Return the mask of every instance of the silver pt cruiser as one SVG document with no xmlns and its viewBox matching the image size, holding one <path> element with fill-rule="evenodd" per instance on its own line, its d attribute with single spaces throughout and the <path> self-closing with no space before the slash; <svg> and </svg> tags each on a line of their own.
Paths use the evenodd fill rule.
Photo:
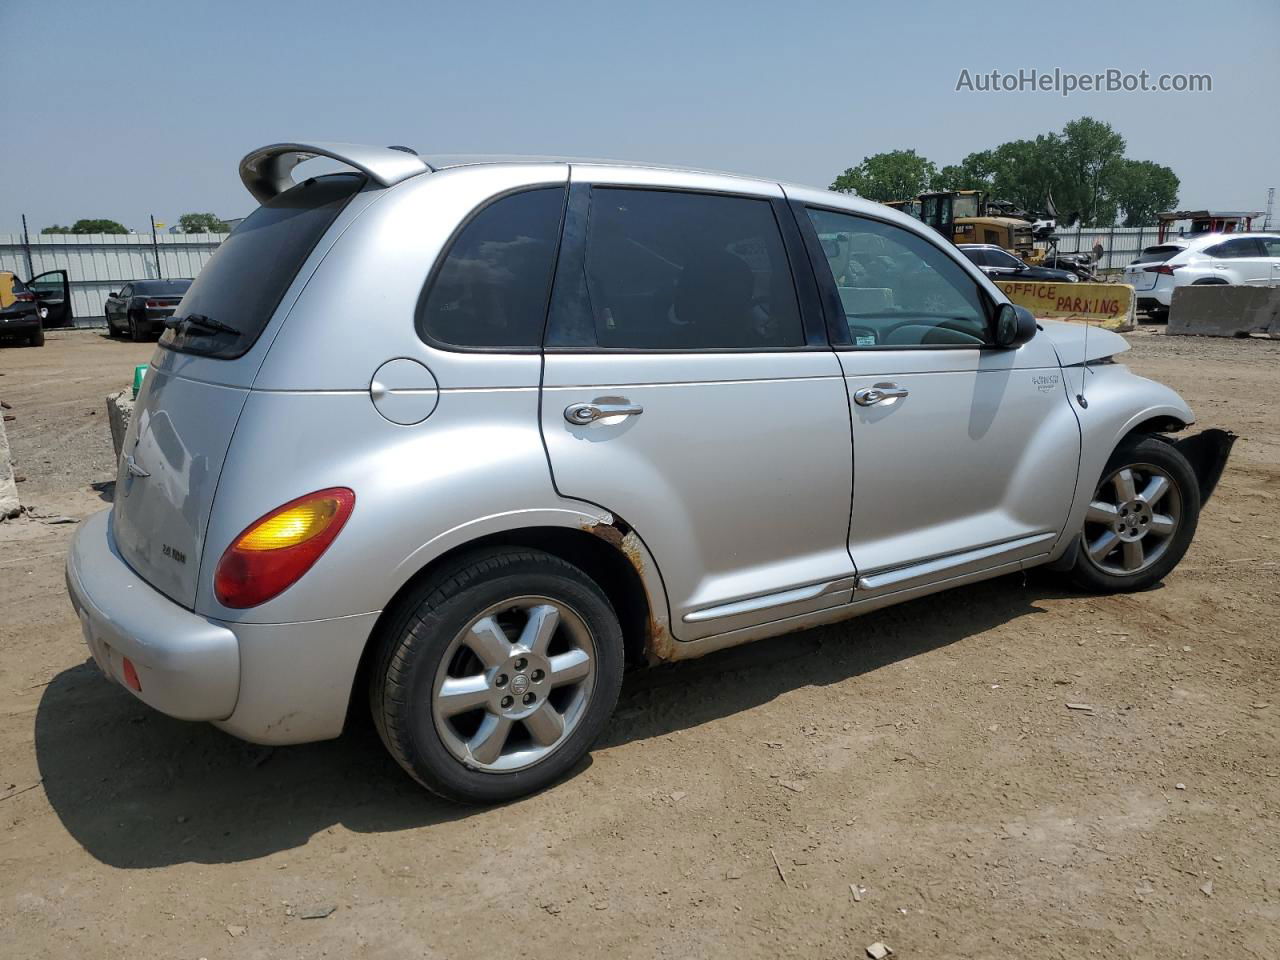
<svg viewBox="0 0 1280 960">
<path fill-rule="evenodd" d="M 422 785 L 460 801 L 497 802 L 547 786 L 575 766 L 607 724 L 627 663 L 669 661 L 848 617 L 947 588 L 1046 564 L 1089 591 L 1140 590 L 1167 575 L 1185 553 L 1234 438 L 1217 430 L 1174 442 L 1194 414 L 1174 392 L 1113 362 L 1128 344 L 1114 333 L 1031 318 L 936 233 L 891 209 L 844 195 L 736 176 L 611 163 L 454 161 L 431 164 L 407 149 L 282 142 L 249 153 L 239 175 L 261 206 L 236 229 L 190 287 L 154 354 L 121 455 L 114 506 L 83 523 L 67 559 L 67 583 L 90 649 L 101 669 L 155 709 L 261 743 L 288 744 L 338 737 L 352 703 L 367 703 L 390 753 Z M 351 170 L 293 182 L 293 166 L 318 155 Z"/>
</svg>

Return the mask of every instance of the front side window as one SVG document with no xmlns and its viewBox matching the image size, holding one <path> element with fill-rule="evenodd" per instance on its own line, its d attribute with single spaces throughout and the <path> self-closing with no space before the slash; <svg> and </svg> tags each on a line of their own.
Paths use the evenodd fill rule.
<svg viewBox="0 0 1280 960">
<path fill-rule="evenodd" d="M 711 350 L 770 349 L 803 346 L 804 340 L 795 288 L 781 234 L 770 201 L 699 193 L 615 188 L 593 188 L 588 219 L 583 270 L 586 296 L 579 300 L 590 314 L 580 326 L 593 328 L 596 347 L 641 350 Z"/>
<path fill-rule="evenodd" d="M 1003 251 L 991 250 L 987 252 L 992 266 L 1013 269 L 1018 269 L 1023 266 L 1022 261 Z"/>
<path fill-rule="evenodd" d="M 849 342 L 856 347 L 901 347 L 980 346 L 991 342 L 988 303 L 975 281 L 941 249 L 913 232 L 889 224 L 844 213 L 811 208 L 807 212 L 822 244 L 839 295 L 848 328 Z"/>
<path fill-rule="evenodd" d="M 478 211 L 456 236 L 418 308 L 417 328 L 422 338 L 449 346 L 485 349 L 525 349 L 540 347 L 565 198 L 564 186 L 531 189 L 502 197 Z"/>
</svg>

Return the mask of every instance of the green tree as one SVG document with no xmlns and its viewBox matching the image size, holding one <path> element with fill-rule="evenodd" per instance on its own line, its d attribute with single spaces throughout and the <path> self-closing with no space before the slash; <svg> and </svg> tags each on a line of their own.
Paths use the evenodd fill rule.
<svg viewBox="0 0 1280 960">
<path fill-rule="evenodd" d="M 928 189 L 938 173 L 935 164 L 911 150 L 896 150 L 865 157 L 858 166 L 846 169 L 829 187 L 836 192 L 855 192 L 862 197 L 879 202 L 909 199 Z"/>
<path fill-rule="evenodd" d="M 227 225 L 212 213 L 185 213 L 178 219 L 181 230 L 185 233 L 225 233 L 229 231 Z"/>
<path fill-rule="evenodd" d="M 1171 168 L 1148 161 L 1123 160 L 1112 172 L 1109 185 L 1109 192 L 1116 205 L 1124 212 L 1124 226 L 1143 226 L 1153 223 L 1158 212 L 1174 209 L 1177 203 L 1180 181 Z"/>
<path fill-rule="evenodd" d="M 126 234 L 130 231 L 121 224 L 111 219 L 79 219 L 70 227 L 55 225 L 44 228 L 41 232 L 45 234 L 94 234 L 98 233 L 111 234 Z"/>
<path fill-rule="evenodd" d="M 1061 134 L 1055 138 L 1054 163 L 1056 170 L 1054 193 L 1060 213 L 1078 212 L 1083 223 L 1088 226 L 1109 225 L 1115 222 L 1117 209 L 1108 189 L 1124 161 L 1125 139 L 1108 124 L 1085 116 L 1066 124 Z"/>
</svg>

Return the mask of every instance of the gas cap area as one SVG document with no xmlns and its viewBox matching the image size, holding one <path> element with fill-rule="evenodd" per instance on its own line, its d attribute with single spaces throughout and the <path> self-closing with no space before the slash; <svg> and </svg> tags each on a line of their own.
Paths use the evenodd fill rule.
<svg viewBox="0 0 1280 960">
<path fill-rule="evenodd" d="M 375 372 L 370 385 L 370 396 L 377 411 L 388 421 L 402 425 L 411 425 L 423 421 L 434 411 L 439 399 L 438 383 L 429 369 L 420 362 L 406 358 L 397 358 L 385 363 Z"/>
</svg>

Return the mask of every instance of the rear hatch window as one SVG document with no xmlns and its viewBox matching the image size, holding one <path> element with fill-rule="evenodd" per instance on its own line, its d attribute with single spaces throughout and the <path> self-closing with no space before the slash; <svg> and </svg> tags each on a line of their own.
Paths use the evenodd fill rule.
<svg viewBox="0 0 1280 960">
<path fill-rule="evenodd" d="M 353 174 L 337 174 L 306 180 L 266 202 L 238 226 L 199 273 L 187 292 L 177 317 L 188 322 L 165 331 L 159 345 L 174 351 L 222 359 L 235 359 L 249 350 L 258 339 L 301 266 L 345 206 L 364 184 L 364 177 Z"/>
<path fill-rule="evenodd" d="M 1185 247 L 1178 245 L 1158 245 L 1145 248 L 1132 264 L 1157 263 L 1164 262 L 1170 259 L 1175 255 L 1183 251 Z"/>
</svg>

